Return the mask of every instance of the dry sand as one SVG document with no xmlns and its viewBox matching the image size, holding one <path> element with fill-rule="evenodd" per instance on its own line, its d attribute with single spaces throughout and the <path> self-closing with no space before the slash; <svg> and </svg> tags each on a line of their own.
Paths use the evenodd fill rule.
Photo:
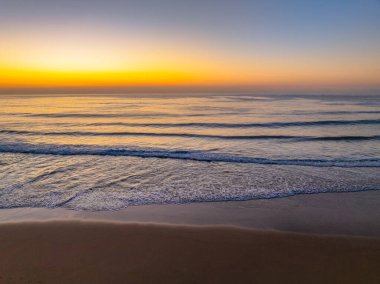
<svg viewBox="0 0 380 284">
<path fill-rule="evenodd" d="M 231 227 L 208 227 L 163 225 L 78 221 L 47 221 L 49 222 L 5 223 L 0 225 L 0 283 L 380 283 L 380 239 L 373 238 L 318 236 L 243 229 Z"/>
<path fill-rule="evenodd" d="M 286 198 L 237 202 L 202 203 L 194 204 L 132 207 L 114 212 L 80 212 L 63 209 L 18 209 L 0 210 L 0 284 L 17 283 L 218 283 L 380 283 L 380 190 L 354 193 L 333 193 L 295 196 Z"/>
</svg>

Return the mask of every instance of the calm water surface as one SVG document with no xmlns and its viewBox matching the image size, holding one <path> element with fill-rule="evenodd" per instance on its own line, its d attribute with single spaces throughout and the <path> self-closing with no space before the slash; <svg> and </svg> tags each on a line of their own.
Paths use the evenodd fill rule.
<svg viewBox="0 0 380 284">
<path fill-rule="evenodd" d="M 80 210 L 112 210 L 124 208 L 132 205 L 237 200 L 280 197 L 303 193 L 375 190 L 380 188 L 380 96 L 271 96 L 235 95 L 204 95 L 200 97 L 167 96 L 161 95 L 143 96 L 9 96 L 1 95 L 0 100 L 0 208 L 25 207 L 62 207 Z"/>
</svg>

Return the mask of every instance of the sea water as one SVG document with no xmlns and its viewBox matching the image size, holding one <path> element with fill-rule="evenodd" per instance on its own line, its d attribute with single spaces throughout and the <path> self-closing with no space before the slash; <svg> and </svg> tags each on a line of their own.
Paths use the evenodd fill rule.
<svg viewBox="0 0 380 284">
<path fill-rule="evenodd" d="M 380 189 L 380 96 L 289 95 L 191 94 L 131 94 L 121 95 L 0 95 L 0 208 L 29 207 L 61 207 L 78 210 L 115 210 L 134 205 L 243 200 L 282 197 L 305 193 L 359 191 Z"/>
</svg>

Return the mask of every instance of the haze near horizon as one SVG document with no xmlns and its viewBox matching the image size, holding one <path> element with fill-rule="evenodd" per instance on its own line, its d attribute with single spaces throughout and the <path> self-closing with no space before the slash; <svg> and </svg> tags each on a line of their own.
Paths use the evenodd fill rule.
<svg viewBox="0 0 380 284">
<path fill-rule="evenodd" d="M 20 90 L 27 92 L 76 92 L 85 90 L 89 92 L 135 90 L 145 91 L 164 90 L 184 90 L 188 91 L 219 90 L 313 91 L 323 90 L 348 92 L 354 90 L 375 91 L 380 89 L 380 2 L 375 0 L 353 1 L 279 1 L 275 0 L 265 1 L 169 1 L 140 1 L 100 0 L 90 1 L 4 0 L 0 7 L 0 92 L 5 93 Z"/>
</svg>

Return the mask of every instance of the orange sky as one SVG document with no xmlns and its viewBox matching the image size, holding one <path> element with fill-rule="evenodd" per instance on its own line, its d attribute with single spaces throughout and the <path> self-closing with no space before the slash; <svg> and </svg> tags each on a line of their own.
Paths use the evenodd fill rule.
<svg viewBox="0 0 380 284">
<path fill-rule="evenodd" d="M 155 30 L 144 27 L 134 28 L 128 23 L 108 23 L 111 21 L 90 20 L 87 24 L 82 21 L 65 21 L 69 14 L 58 22 L 54 22 L 50 11 L 45 11 L 49 16 L 45 23 L 20 19 L 0 28 L 0 89 L 31 88 L 151 86 L 219 86 L 264 87 L 281 89 L 308 88 L 380 88 L 380 51 L 375 47 L 380 42 L 376 38 L 365 42 L 360 36 L 367 27 L 363 26 L 361 31 L 352 32 L 345 37 L 339 38 L 334 34 L 326 34 L 322 26 L 314 31 L 315 35 L 304 32 L 305 27 L 289 26 L 283 32 L 293 32 L 288 35 L 280 33 L 281 26 L 267 27 L 263 25 L 249 26 L 234 22 L 236 30 L 229 30 L 224 19 L 214 15 L 215 19 L 208 18 L 198 27 L 178 21 L 178 25 L 184 25 L 176 31 L 161 19 L 157 23 L 162 25 L 161 29 Z M 218 20 L 212 32 L 207 32 L 207 26 Z M 243 7 L 237 10 L 236 18 L 244 14 Z M 16 11 L 23 10 L 23 6 L 12 6 Z M 45 8 L 48 2 L 38 0 L 43 3 Z M 25 8 L 25 15 L 30 15 Z M 307 24 L 309 19 L 302 19 Z"/>
<path fill-rule="evenodd" d="M 373 58 L 364 56 L 359 60 L 347 57 L 336 58 L 332 57 L 306 57 L 300 54 L 298 58 L 275 55 L 264 57 L 260 54 L 256 56 L 253 50 L 251 55 L 237 53 L 233 54 L 224 51 L 205 49 L 178 44 L 174 46 L 167 46 L 162 43 L 148 40 L 141 46 L 118 41 L 102 40 L 101 34 L 94 38 L 88 38 L 81 40 L 62 37 L 57 38 L 41 35 L 41 38 L 32 39 L 22 37 L 6 38 L 6 44 L 0 45 L 0 87 L 10 88 L 15 87 L 53 87 L 84 86 L 147 86 L 152 85 L 179 86 L 183 85 L 206 86 L 212 85 L 219 86 L 228 85 L 281 87 L 318 86 L 376 86 L 379 82 L 379 70 L 380 62 L 374 62 Z"/>
</svg>

